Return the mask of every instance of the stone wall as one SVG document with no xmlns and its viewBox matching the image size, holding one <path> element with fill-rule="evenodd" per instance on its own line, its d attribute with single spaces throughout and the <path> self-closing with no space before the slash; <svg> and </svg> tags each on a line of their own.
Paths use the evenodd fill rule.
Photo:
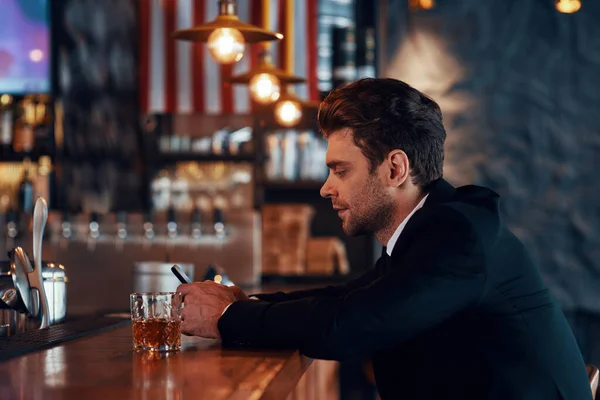
<svg viewBox="0 0 600 400">
<path fill-rule="evenodd" d="M 530 250 L 551 290 L 565 309 L 600 311 L 600 107 L 600 1 L 584 1 L 579 13 L 569 15 L 558 13 L 551 0 L 439 0 L 432 11 L 407 11 L 406 0 L 391 0 L 388 5 L 383 75 L 401 79 L 432 96 L 441 105 L 448 134 L 445 173 L 448 180 L 457 185 L 472 183 L 489 186 L 502 196 L 502 211 L 505 221 Z"/>
</svg>

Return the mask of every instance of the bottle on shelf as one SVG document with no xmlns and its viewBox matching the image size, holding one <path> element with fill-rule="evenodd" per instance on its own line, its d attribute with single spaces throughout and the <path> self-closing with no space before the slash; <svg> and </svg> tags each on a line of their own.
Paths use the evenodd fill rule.
<svg viewBox="0 0 600 400">
<path fill-rule="evenodd" d="M 357 78 L 372 77 L 376 77 L 377 72 L 376 69 L 375 34 L 375 29 L 372 27 L 367 27 L 360 30 L 358 34 L 356 60 L 357 58 Z"/>
<path fill-rule="evenodd" d="M 9 152 L 12 145 L 13 136 L 14 114 L 14 105 L 12 96 L 6 94 L 0 95 L 0 145 L 2 153 L 6 153 Z"/>
<path fill-rule="evenodd" d="M 53 168 L 52 162 L 50 156 L 40 156 L 38 163 L 37 171 L 34 182 L 34 197 L 42 196 L 49 202 L 49 206 L 51 206 L 51 191 Z"/>
<path fill-rule="evenodd" d="M 15 126 L 13 141 L 13 148 L 15 152 L 29 153 L 33 150 L 35 142 L 34 132 L 34 128 L 36 120 L 36 107 L 33 100 L 29 95 L 20 102 L 18 109 L 18 114 Z"/>
<path fill-rule="evenodd" d="M 28 213 L 32 212 L 33 206 L 33 200 L 34 194 L 33 187 L 33 183 L 30 177 L 31 161 L 28 157 L 24 161 L 24 171 L 23 176 L 19 184 L 18 193 L 19 207 L 20 211 Z"/>
<path fill-rule="evenodd" d="M 337 27 L 333 29 L 333 84 L 334 88 L 353 82 L 356 78 L 357 73 L 356 64 L 356 44 L 355 29 L 352 25 L 347 27 Z"/>
<path fill-rule="evenodd" d="M 317 51 L 319 55 L 317 63 L 317 68 L 318 88 L 321 98 L 326 97 L 330 90 L 334 89 L 333 74 L 334 61 L 333 61 L 335 44 L 333 36 L 333 31 L 336 27 L 341 28 L 354 25 L 355 17 L 355 0 L 319 0 Z"/>
<path fill-rule="evenodd" d="M 33 130 L 34 134 L 34 141 L 36 149 L 42 152 L 46 153 L 54 146 L 52 133 L 53 123 L 52 106 L 50 98 L 48 95 L 38 95 L 34 98 L 35 118 Z"/>
</svg>

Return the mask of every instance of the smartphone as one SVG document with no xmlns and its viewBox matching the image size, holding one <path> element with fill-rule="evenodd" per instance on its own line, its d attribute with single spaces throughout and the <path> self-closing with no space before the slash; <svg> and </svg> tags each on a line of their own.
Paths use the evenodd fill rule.
<svg viewBox="0 0 600 400">
<path fill-rule="evenodd" d="M 175 276 L 179 279 L 180 282 L 184 284 L 188 284 L 192 283 L 192 280 L 182 271 L 178 265 L 172 265 L 171 270 Z"/>
</svg>

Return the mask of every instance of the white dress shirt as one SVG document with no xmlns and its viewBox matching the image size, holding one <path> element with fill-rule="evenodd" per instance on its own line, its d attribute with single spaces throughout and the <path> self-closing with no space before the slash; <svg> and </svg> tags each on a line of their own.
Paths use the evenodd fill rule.
<svg viewBox="0 0 600 400">
<path fill-rule="evenodd" d="M 417 205 L 411 212 L 402 222 L 397 228 L 393 235 L 389 240 L 386 247 L 386 253 L 391 256 L 394 247 L 397 241 L 409 220 L 415 212 L 422 208 L 428 196 L 428 193 Z"/>
</svg>

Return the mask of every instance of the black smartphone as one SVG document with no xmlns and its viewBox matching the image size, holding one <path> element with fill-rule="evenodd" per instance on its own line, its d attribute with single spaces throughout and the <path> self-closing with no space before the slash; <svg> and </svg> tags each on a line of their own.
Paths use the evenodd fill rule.
<svg viewBox="0 0 600 400">
<path fill-rule="evenodd" d="M 182 271 L 178 265 L 172 265 L 171 270 L 175 276 L 179 279 L 180 282 L 184 284 L 188 284 L 192 283 L 192 280 Z"/>
</svg>

